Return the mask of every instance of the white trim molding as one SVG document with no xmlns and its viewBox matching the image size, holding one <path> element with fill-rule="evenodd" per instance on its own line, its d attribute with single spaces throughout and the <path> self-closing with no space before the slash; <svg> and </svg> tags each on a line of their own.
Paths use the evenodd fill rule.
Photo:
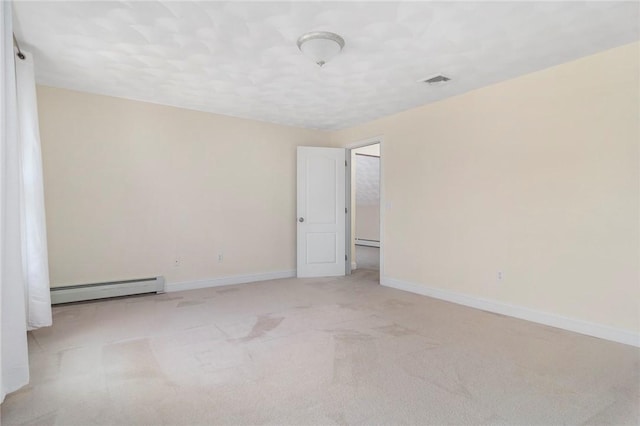
<svg viewBox="0 0 640 426">
<path fill-rule="evenodd" d="M 361 140 L 344 145 L 345 148 L 350 149 L 358 148 L 366 146 L 373 145 L 379 143 L 381 144 L 384 138 L 384 135 L 378 135 L 380 136 L 376 136 Z"/>
<path fill-rule="evenodd" d="M 566 317 L 555 314 L 483 298 L 431 287 L 416 283 L 404 281 L 388 277 L 382 277 L 380 283 L 384 286 L 389 287 L 450 302 L 486 311 L 500 314 L 566 330 L 582 334 L 633 346 L 640 347 L 640 333 L 596 323 Z"/>
<path fill-rule="evenodd" d="M 201 280 L 170 283 L 165 283 L 165 292 L 174 292 L 179 291 L 201 289 L 206 288 L 241 284 L 278 279 L 291 278 L 296 277 L 296 270 L 287 270 L 281 271 L 243 275 L 239 275 L 215 278 Z"/>
<path fill-rule="evenodd" d="M 376 144 L 380 144 L 380 201 L 379 205 L 380 219 L 380 239 L 379 243 L 380 251 L 380 276 L 383 277 L 385 265 L 384 258 L 384 241 L 385 219 L 386 215 L 385 210 L 391 206 L 389 201 L 389 205 L 386 198 L 385 181 L 385 166 L 386 162 L 384 153 L 385 149 L 384 134 L 383 134 L 343 145 L 350 154 L 352 149 L 353 149 Z M 352 239 L 351 230 L 347 236 L 349 241 L 355 243 Z M 347 220 L 350 224 L 351 221 L 351 211 L 349 211 Z M 351 187 L 347 188 L 349 196 L 351 195 Z M 349 162 L 349 176 L 351 171 L 351 162 Z M 349 243 L 349 249 L 353 246 Z M 355 256 L 355 253 L 351 253 L 351 256 Z M 349 198 L 349 205 L 351 200 Z"/>
</svg>

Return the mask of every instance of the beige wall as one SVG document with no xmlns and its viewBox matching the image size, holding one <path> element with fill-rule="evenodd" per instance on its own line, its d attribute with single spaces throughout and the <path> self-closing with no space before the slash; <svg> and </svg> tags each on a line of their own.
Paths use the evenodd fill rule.
<svg viewBox="0 0 640 426">
<path fill-rule="evenodd" d="M 634 331 L 640 330 L 639 171 L 640 114 L 638 102 L 640 45 L 635 43 L 335 133 L 333 139 L 343 145 L 384 134 L 383 187 L 386 202 L 392 205 L 384 213 L 384 273 L 388 277 Z M 497 280 L 498 271 L 504 272 L 504 280 Z"/>
<path fill-rule="evenodd" d="M 172 282 L 295 269 L 295 154 L 297 145 L 325 145 L 329 136 L 324 133 L 133 101 L 39 86 L 38 96 L 43 155 L 51 281 L 53 286 L 160 275 Z M 224 252 L 224 262 L 218 263 L 219 252 Z M 174 267 L 176 257 L 181 264 Z"/>
</svg>

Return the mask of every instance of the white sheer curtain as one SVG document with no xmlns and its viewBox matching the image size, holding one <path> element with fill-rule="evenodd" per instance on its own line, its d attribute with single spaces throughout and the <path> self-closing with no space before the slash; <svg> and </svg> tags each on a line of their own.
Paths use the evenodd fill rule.
<svg viewBox="0 0 640 426">
<path fill-rule="evenodd" d="M 21 212 L 23 267 L 24 278 L 26 282 L 25 293 L 27 304 L 27 325 L 30 330 L 51 325 L 52 321 L 49 279 L 44 197 L 42 160 L 34 73 L 32 55 L 23 51 L 25 58 L 16 62 L 18 121 L 22 184 L 21 191 Z"/>
<path fill-rule="evenodd" d="M 14 55 L 11 1 L 0 1 L 1 38 L 0 49 L 1 62 L 0 95 L 0 403 L 5 395 L 27 384 L 29 379 L 27 340 L 26 330 L 51 324 L 43 194 L 41 158 L 32 64 L 28 55 L 26 61 L 21 61 Z"/>
</svg>

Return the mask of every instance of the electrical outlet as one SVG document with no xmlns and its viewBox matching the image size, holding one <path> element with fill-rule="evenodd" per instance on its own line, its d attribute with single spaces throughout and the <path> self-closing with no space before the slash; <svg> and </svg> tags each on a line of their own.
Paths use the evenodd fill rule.
<svg viewBox="0 0 640 426">
<path fill-rule="evenodd" d="M 502 281 L 504 276 L 502 271 L 498 271 L 497 274 L 497 279 L 500 281 Z"/>
<path fill-rule="evenodd" d="M 224 258 L 224 254 L 223 252 L 219 252 L 218 255 L 218 261 L 219 263 L 223 262 Z"/>
<path fill-rule="evenodd" d="M 181 263 L 181 259 L 178 257 L 177 256 L 174 260 L 174 267 L 180 267 Z"/>
</svg>

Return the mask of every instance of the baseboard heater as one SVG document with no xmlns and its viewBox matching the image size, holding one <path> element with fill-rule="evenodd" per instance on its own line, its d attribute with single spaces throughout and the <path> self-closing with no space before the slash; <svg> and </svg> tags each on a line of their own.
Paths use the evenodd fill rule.
<svg viewBox="0 0 640 426">
<path fill-rule="evenodd" d="M 355 240 L 355 244 L 357 245 L 364 246 L 376 247 L 380 247 L 380 241 L 376 240 L 373 240 L 356 238 Z"/>
<path fill-rule="evenodd" d="M 50 288 L 52 305 L 65 303 L 92 300 L 124 296 L 137 295 L 151 293 L 164 293 L 165 283 L 164 277 L 160 276 L 156 277 L 136 279 L 89 284 L 76 285 Z"/>
</svg>

